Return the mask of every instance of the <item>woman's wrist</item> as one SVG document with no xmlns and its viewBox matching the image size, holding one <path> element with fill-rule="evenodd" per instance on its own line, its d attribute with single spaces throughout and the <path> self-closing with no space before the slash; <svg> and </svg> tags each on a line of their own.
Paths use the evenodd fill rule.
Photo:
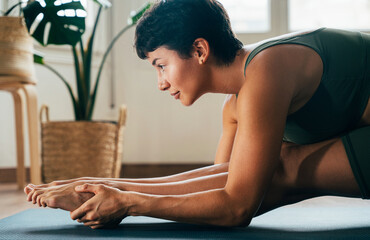
<svg viewBox="0 0 370 240">
<path fill-rule="evenodd" d="M 120 194 L 120 205 L 123 212 L 128 216 L 138 216 L 138 215 L 137 211 L 135 211 L 138 200 L 137 195 L 135 192 L 122 191 Z"/>
<path fill-rule="evenodd" d="M 104 181 L 103 185 L 104 184 L 105 185 L 119 189 L 122 191 L 127 191 L 127 188 L 125 183 L 117 181 Z"/>
</svg>

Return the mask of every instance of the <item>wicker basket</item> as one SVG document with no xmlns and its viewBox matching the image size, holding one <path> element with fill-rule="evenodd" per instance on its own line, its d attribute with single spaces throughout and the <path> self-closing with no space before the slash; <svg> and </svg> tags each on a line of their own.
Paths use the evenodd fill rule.
<svg viewBox="0 0 370 240">
<path fill-rule="evenodd" d="M 42 174 L 44 182 L 50 182 L 56 180 L 75 178 L 84 176 L 99 177 L 119 177 L 121 168 L 122 145 L 123 141 L 123 133 L 126 117 L 126 107 L 122 106 L 120 112 L 118 123 L 113 122 L 83 121 L 49 121 L 48 107 L 43 105 L 40 112 L 42 143 Z M 47 121 L 43 121 L 42 117 L 45 113 Z"/>
<path fill-rule="evenodd" d="M 35 83 L 35 79 L 33 77 L 35 72 L 33 62 L 33 40 L 31 36 L 30 36 L 26 27 L 24 19 L 21 17 L 15 17 L 1 16 L 0 21 L 0 76 L 15 76 L 22 77 L 27 82 Z"/>
</svg>

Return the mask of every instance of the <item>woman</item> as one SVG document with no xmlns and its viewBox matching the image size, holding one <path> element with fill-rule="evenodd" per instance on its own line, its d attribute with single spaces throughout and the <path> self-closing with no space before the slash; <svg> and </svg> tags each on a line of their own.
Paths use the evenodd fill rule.
<svg viewBox="0 0 370 240">
<path fill-rule="evenodd" d="M 158 72 L 158 86 L 160 90 L 167 91 L 186 106 L 190 106 L 205 93 L 228 93 L 223 108 L 223 132 L 215 159 L 215 165 L 168 177 L 148 179 L 105 179 L 85 178 L 63 181 L 38 186 L 28 185 L 25 190 L 29 200 L 42 206 L 60 208 L 71 211 L 71 217 L 93 228 L 97 228 L 119 223 L 127 215 L 143 215 L 185 222 L 229 226 L 247 226 L 254 216 L 280 206 L 320 195 L 333 195 L 368 198 L 370 194 L 370 103 L 370 36 L 360 33 L 323 28 L 284 36 L 243 47 L 233 34 L 227 14 L 221 4 L 214 0 L 168 0 L 157 2 L 143 17 L 137 26 L 135 45 L 139 57 L 148 60 Z"/>
</svg>

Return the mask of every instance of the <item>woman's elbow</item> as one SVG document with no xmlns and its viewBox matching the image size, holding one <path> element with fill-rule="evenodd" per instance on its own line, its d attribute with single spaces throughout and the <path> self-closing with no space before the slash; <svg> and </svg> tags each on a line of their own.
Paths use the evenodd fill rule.
<svg viewBox="0 0 370 240">
<path fill-rule="evenodd" d="M 227 227 L 248 227 L 251 222 L 255 212 L 254 210 L 255 205 L 253 202 L 247 201 L 250 199 L 241 198 L 235 191 L 231 192 L 224 189 L 223 194 L 224 192 L 223 206 L 226 206 L 223 208 L 223 216 L 221 221 L 221 225 Z"/>
<path fill-rule="evenodd" d="M 250 225 L 252 218 L 249 209 L 242 209 L 238 208 L 240 209 L 236 209 L 234 213 L 232 224 L 233 227 L 247 227 Z"/>
<path fill-rule="evenodd" d="M 234 208 L 236 209 L 231 209 L 231 211 L 227 214 L 228 216 L 224 218 L 223 224 L 222 225 L 226 227 L 247 227 L 250 225 L 252 218 L 252 217 L 249 210 L 248 209 L 240 208 Z"/>
</svg>

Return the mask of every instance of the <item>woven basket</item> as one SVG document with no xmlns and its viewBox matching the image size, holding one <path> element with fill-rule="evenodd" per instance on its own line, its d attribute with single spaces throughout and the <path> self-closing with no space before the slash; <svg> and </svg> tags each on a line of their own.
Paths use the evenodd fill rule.
<svg viewBox="0 0 370 240">
<path fill-rule="evenodd" d="M 24 19 L 21 17 L 14 17 L 2 16 L 0 19 L 0 76 L 15 76 L 22 77 L 27 82 L 35 83 L 33 77 L 35 72 L 33 62 L 33 40 L 31 36 L 30 36 L 26 27 Z"/>
<path fill-rule="evenodd" d="M 123 131 L 126 119 L 126 106 L 120 107 L 120 114 L 118 122 L 78 121 L 49 121 L 48 107 L 44 105 L 41 108 L 40 114 L 42 142 L 42 174 L 44 182 L 50 182 L 56 180 L 75 178 L 84 176 L 97 177 L 119 177 L 121 168 L 121 163 L 123 136 Z M 44 112 L 46 116 L 46 121 L 42 120 Z"/>
</svg>

